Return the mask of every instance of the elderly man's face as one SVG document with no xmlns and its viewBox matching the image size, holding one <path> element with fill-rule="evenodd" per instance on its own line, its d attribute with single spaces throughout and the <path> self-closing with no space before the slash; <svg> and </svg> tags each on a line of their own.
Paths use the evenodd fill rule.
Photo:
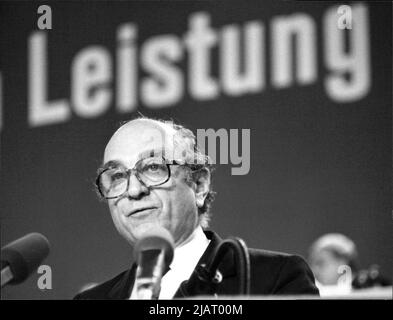
<svg viewBox="0 0 393 320">
<path fill-rule="evenodd" d="M 122 197 L 108 200 L 111 215 L 118 232 L 132 244 L 142 236 L 145 231 L 154 226 L 161 226 L 171 232 L 176 244 L 180 244 L 190 236 L 198 224 L 198 210 L 196 204 L 196 191 L 195 184 L 187 182 L 187 173 L 185 169 L 176 165 L 170 165 L 171 177 L 166 183 L 149 189 L 140 182 L 133 174 L 130 178 L 130 184 L 127 192 Z M 170 127 L 163 129 L 155 123 L 147 120 L 135 120 L 125 125 L 115 133 L 105 149 L 104 162 L 114 161 L 127 168 L 133 168 L 139 159 L 148 157 L 151 151 L 160 152 L 164 147 L 166 154 L 173 154 L 174 147 L 172 138 L 174 133 Z"/>
</svg>

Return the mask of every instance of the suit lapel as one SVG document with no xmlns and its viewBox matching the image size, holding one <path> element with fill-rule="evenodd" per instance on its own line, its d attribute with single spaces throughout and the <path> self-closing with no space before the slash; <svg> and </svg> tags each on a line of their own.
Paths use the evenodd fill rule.
<svg viewBox="0 0 393 320">
<path fill-rule="evenodd" d="M 231 291 L 235 290 L 236 280 L 236 268 L 235 266 L 233 253 L 231 250 L 223 259 L 219 266 L 219 271 L 222 275 L 223 279 L 218 288 L 217 293 Z M 208 266 L 214 258 L 217 250 L 223 241 L 216 233 L 210 230 L 204 230 L 205 235 L 210 241 L 209 245 L 204 253 L 200 259 L 198 265 L 204 264 Z M 174 298 L 183 298 L 183 297 L 179 289 L 175 294 Z"/>
<path fill-rule="evenodd" d="M 108 294 L 108 298 L 110 299 L 121 300 L 128 300 L 131 295 L 132 290 L 135 280 L 136 271 L 137 265 L 134 263 L 130 269 L 123 273 L 123 274 L 109 292 Z"/>
</svg>

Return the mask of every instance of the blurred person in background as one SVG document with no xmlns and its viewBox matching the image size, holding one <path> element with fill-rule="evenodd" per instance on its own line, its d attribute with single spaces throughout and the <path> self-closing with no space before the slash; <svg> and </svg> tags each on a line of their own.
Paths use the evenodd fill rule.
<svg viewBox="0 0 393 320">
<path fill-rule="evenodd" d="M 359 267 L 357 247 L 353 241 L 345 235 L 337 233 L 330 233 L 322 236 L 313 242 L 309 250 L 308 261 L 316 279 L 316 284 L 320 291 L 321 296 L 333 294 L 346 294 L 355 289 L 362 289 L 380 286 L 387 286 L 391 285 L 391 281 L 387 278 L 381 275 L 378 265 L 373 264 L 368 269 L 360 270 Z"/>
</svg>

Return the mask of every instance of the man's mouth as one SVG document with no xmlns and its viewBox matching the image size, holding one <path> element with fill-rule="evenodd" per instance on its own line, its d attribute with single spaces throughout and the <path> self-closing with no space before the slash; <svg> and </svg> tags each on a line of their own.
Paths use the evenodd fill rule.
<svg viewBox="0 0 393 320">
<path fill-rule="evenodd" d="M 149 212 L 147 211 L 153 210 L 158 208 L 155 207 L 145 207 L 141 208 L 138 208 L 133 210 L 127 214 L 127 218 L 128 217 L 139 214 Z"/>
</svg>

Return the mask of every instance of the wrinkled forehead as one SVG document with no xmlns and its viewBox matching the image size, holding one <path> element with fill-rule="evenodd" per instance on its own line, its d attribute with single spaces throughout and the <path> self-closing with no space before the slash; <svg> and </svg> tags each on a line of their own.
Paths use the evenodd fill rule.
<svg viewBox="0 0 393 320">
<path fill-rule="evenodd" d="M 170 124 L 162 124 L 149 120 L 139 119 L 130 122 L 124 125 L 116 131 L 107 144 L 104 154 L 104 164 L 110 161 L 118 162 L 128 167 L 133 167 L 138 160 L 152 156 L 163 156 L 168 159 L 172 159 L 171 155 L 175 153 L 176 147 L 175 139 L 176 131 Z"/>
</svg>

